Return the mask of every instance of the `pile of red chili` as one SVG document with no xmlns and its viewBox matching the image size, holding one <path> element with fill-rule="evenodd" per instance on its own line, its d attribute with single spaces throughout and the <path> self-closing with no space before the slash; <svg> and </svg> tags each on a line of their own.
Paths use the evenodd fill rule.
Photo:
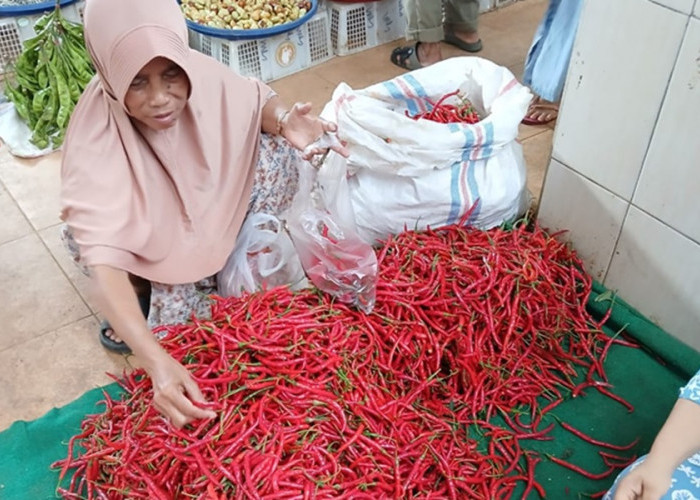
<svg viewBox="0 0 700 500">
<path fill-rule="evenodd" d="M 473 124 L 479 122 L 480 118 L 476 110 L 468 99 L 460 94 L 460 90 L 443 95 L 437 102 L 427 101 L 432 108 L 428 111 L 411 115 L 406 111 L 406 115 L 416 120 L 421 119 L 425 119 L 441 123 L 462 123 Z M 446 103 L 453 97 L 458 98 L 460 102 L 457 104 Z"/>
<path fill-rule="evenodd" d="M 548 412 L 566 398 L 590 386 L 610 394 L 601 362 L 612 341 L 584 310 L 592 285 L 574 252 L 539 228 L 481 231 L 454 226 L 434 231 L 401 233 L 379 249 L 379 278 L 375 310 L 367 316 L 310 289 L 294 293 L 280 287 L 240 298 L 215 299 L 211 320 L 168 329 L 163 345 L 177 359 L 186 364 L 219 416 L 212 421 L 197 422 L 180 431 L 170 427 L 151 405 L 151 381 L 137 370 L 120 381 L 126 391 L 122 400 L 105 399 L 103 413 L 86 417 L 81 433 L 71 441 L 68 458 L 56 464 L 66 476 L 59 491 L 65 498 L 223 499 L 390 498 L 510 498 L 517 489 L 524 499 L 531 490 L 545 494 L 533 475 L 540 457 L 520 447 L 523 439 L 546 439 L 553 426 L 541 423 Z M 630 461 L 623 456 L 601 452 L 613 471 Z M 599 444 L 572 428 L 581 438 Z"/>
</svg>

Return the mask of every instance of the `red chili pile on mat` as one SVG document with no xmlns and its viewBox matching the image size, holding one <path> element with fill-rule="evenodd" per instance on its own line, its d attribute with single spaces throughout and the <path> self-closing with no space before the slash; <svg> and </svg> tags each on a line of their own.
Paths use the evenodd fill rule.
<svg viewBox="0 0 700 500">
<path fill-rule="evenodd" d="M 480 117 L 470 101 L 466 97 L 460 96 L 460 91 L 456 91 L 444 95 L 435 103 L 428 101 L 432 108 L 430 111 L 410 115 L 407 110 L 405 115 L 416 120 L 421 119 L 425 119 L 441 123 L 462 123 L 473 124 L 480 121 Z M 460 104 L 450 104 L 445 102 L 452 97 L 456 97 L 460 99 Z"/>
<path fill-rule="evenodd" d="M 296 293 L 280 288 L 243 297 L 215 300 L 212 319 L 169 329 L 163 344 L 174 357 L 187 365 L 219 415 L 215 420 L 197 422 L 183 430 L 172 429 L 151 405 L 151 381 L 138 371 L 125 377 L 123 401 L 106 398 L 104 413 L 86 417 L 82 432 L 70 442 L 69 458 L 57 463 L 66 477 L 59 492 L 66 498 L 229 499 L 346 498 L 350 499 L 473 498 L 525 498 L 530 491 L 544 492 L 533 476 L 539 456 L 520 447 L 523 439 L 546 439 L 554 424 L 542 425 L 542 417 L 561 401 L 589 386 L 610 394 L 601 362 L 611 342 L 584 309 L 592 285 L 574 252 L 538 228 L 482 231 L 453 226 L 436 231 L 406 232 L 388 241 L 379 251 L 380 274 L 374 311 L 366 316 L 310 289 Z M 627 463 L 608 452 L 611 472 Z"/>
</svg>

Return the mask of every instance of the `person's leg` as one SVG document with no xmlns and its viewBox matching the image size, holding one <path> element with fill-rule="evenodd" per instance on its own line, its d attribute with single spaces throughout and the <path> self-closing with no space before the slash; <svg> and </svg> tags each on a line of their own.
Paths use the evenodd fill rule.
<svg viewBox="0 0 700 500">
<path fill-rule="evenodd" d="M 75 240 L 71 230 L 67 224 L 60 225 L 60 237 L 65 247 L 75 264 L 85 276 L 90 276 L 89 270 L 83 263 L 80 254 L 79 246 Z M 115 352 L 126 353 L 130 352 L 129 348 L 115 334 L 109 323 L 105 319 L 100 326 L 100 332 L 101 342 L 109 349 Z M 130 274 L 129 276 L 131 283 L 135 290 L 140 302 L 142 309 L 146 315 L 149 306 L 150 292 L 150 282 L 139 277 Z"/>
<path fill-rule="evenodd" d="M 550 0 L 550 4 L 537 30 L 527 56 L 523 78 L 524 84 L 531 88 L 535 96 L 523 122 L 529 124 L 542 124 L 556 119 L 558 115 L 558 102 L 560 101 L 569 65 L 582 5 L 582 0 Z"/>
<path fill-rule="evenodd" d="M 151 282 L 138 276 L 129 273 L 129 280 L 135 291 L 140 306 L 145 318 L 148 319 L 152 297 L 151 294 Z M 100 326 L 100 330 L 101 342 L 103 346 L 112 351 L 125 354 L 131 351 L 115 333 L 113 329 L 107 320 L 103 320 Z"/>
<path fill-rule="evenodd" d="M 399 47 L 392 52 L 391 61 L 399 66 L 410 70 L 429 65 L 442 60 L 440 41 L 444 38 L 442 5 L 440 0 L 405 0 L 408 23 L 406 34 L 407 40 L 415 40 L 415 43 Z"/>
<path fill-rule="evenodd" d="M 445 41 L 462 49 L 469 52 L 476 52 L 481 50 L 482 46 L 478 31 L 479 0 L 447 0 L 445 3 Z"/>
</svg>

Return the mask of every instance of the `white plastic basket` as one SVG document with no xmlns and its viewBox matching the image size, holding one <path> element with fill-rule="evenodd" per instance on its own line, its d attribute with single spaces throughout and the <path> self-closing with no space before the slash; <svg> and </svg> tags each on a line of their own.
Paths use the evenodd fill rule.
<svg viewBox="0 0 700 500">
<path fill-rule="evenodd" d="M 379 44 L 387 43 L 399 39 L 405 38 L 407 23 L 407 17 L 403 0 L 383 0 L 376 2 L 377 36 L 377 40 Z"/>
<path fill-rule="evenodd" d="M 254 77 L 266 82 L 281 78 L 326 61 L 333 56 L 327 13 L 320 9 L 309 21 L 291 31 L 270 37 L 250 40 L 230 40 L 219 38 L 189 30 L 189 41 L 192 48 L 216 59 L 241 75 Z"/>
<path fill-rule="evenodd" d="M 336 55 L 348 55 L 374 47 L 380 44 L 377 34 L 377 2 L 357 3 L 342 3 L 327 1 L 327 7 L 330 17 L 330 34 L 332 46 Z"/>
<path fill-rule="evenodd" d="M 23 49 L 23 43 L 36 35 L 34 28 L 35 24 L 46 12 L 39 12 L 30 14 L 23 14 L 15 16 L 0 18 L 0 73 L 5 73 L 5 69 L 15 61 L 21 53 Z M 84 1 L 79 4 L 74 3 L 62 6 L 61 9 L 62 15 L 67 19 L 74 22 L 82 23 L 82 9 L 79 5 L 84 5 Z"/>
</svg>

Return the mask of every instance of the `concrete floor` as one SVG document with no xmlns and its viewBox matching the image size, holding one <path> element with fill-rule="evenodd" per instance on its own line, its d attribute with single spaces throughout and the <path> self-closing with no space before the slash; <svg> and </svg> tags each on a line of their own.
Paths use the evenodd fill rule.
<svg viewBox="0 0 700 500">
<path fill-rule="evenodd" d="M 70 261 L 60 242 L 58 235 L 60 152 L 32 161 L 15 159 L 3 145 L 0 154 L 0 305 L 0 430 L 7 428 L 14 420 L 34 420 L 53 407 L 65 405 L 90 389 L 110 382 L 105 372 L 118 373 L 135 363 L 134 359 L 108 353 L 100 345 L 97 336 L 99 315 L 87 293 L 86 279 Z M 274 82 L 271 86 L 288 102 L 311 101 L 319 112 L 339 82 L 345 82 L 354 88 L 361 88 L 396 76 L 403 72 L 389 62 L 389 53 L 401 40 L 352 55 L 335 58 L 323 64 Z M 479 55 L 507 67 L 520 79 L 525 58 L 537 25 L 547 6 L 547 0 L 521 0 L 501 9 L 483 14 L 480 19 L 480 33 L 485 47 Z M 528 172 L 528 187 L 535 197 L 539 195 L 550 155 L 554 124 L 534 127 L 521 125 L 519 139 L 524 148 Z M 446 56 L 465 55 L 455 47 L 445 45 L 443 51 Z"/>
</svg>

